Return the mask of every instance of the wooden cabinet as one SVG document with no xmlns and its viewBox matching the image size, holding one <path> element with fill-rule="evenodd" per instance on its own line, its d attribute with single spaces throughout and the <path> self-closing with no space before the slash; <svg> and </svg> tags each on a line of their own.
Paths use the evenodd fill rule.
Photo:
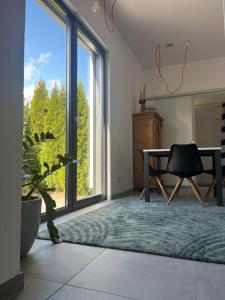
<svg viewBox="0 0 225 300">
<path fill-rule="evenodd" d="M 138 113 L 133 115 L 133 155 L 134 177 L 134 190 L 138 190 L 143 188 L 144 184 L 143 167 L 143 161 L 141 156 L 137 148 L 140 149 L 161 148 L 161 132 L 162 124 L 163 120 L 159 114 L 155 112 L 147 112 L 145 113 Z M 155 181 L 153 180 L 151 184 L 151 188 L 156 188 L 157 186 Z M 151 161 L 151 165 L 155 168 L 155 161 L 153 158 Z"/>
</svg>

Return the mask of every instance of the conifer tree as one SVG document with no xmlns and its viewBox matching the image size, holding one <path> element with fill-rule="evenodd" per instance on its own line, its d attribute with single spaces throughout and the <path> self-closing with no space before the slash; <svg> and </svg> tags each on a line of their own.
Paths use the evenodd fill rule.
<svg viewBox="0 0 225 300">
<path fill-rule="evenodd" d="M 44 131 L 44 123 L 47 112 L 48 101 L 49 99 L 48 92 L 45 81 L 41 79 L 37 82 L 36 88 L 35 86 L 34 94 L 31 101 L 30 109 L 31 127 L 31 131 L 32 135 L 35 133 L 40 133 Z"/>
<path fill-rule="evenodd" d="M 41 79 L 37 82 L 34 92 L 34 94 L 31 100 L 29 112 L 30 122 L 30 126 L 31 136 L 34 136 L 35 133 L 39 134 L 44 131 L 44 125 L 47 112 L 47 110 L 49 99 L 48 92 L 45 81 Z M 36 151 L 36 159 L 37 165 L 35 166 L 39 171 L 41 168 L 41 156 L 42 146 L 40 146 Z"/>
<path fill-rule="evenodd" d="M 63 85 L 60 89 L 56 83 L 51 92 L 51 93 L 48 105 L 48 111 L 46 115 L 44 126 L 44 132 L 50 131 L 55 137 L 55 140 L 44 144 L 42 148 L 41 157 L 41 163 L 47 162 L 51 164 L 55 162 L 58 154 L 64 155 L 66 151 L 65 147 L 66 143 L 66 117 L 65 94 L 65 89 Z M 65 189 L 65 168 L 62 168 L 51 176 L 49 176 L 45 183 L 50 187 L 56 188 L 57 190 L 64 191 Z"/>
<path fill-rule="evenodd" d="M 23 130 L 23 140 L 25 141 L 27 136 L 31 137 L 31 121 L 29 104 L 24 102 L 24 111 Z M 29 165 L 30 164 L 29 160 L 33 161 L 32 162 L 32 165 L 30 165 L 30 170 L 33 169 L 38 170 L 39 168 L 38 151 L 37 149 L 33 147 L 28 151 L 26 153 L 27 164 Z"/>
<path fill-rule="evenodd" d="M 85 91 L 82 82 L 79 82 L 77 90 L 78 107 L 77 108 L 78 121 L 77 136 L 77 159 L 81 161 L 77 165 L 77 192 L 78 196 L 80 195 L 84 196 L 90 194 L 89 181 L 89 143 L 90 145 L 89 136 L 89 108 L 87 100 L 85 95 Z"/>
</svg>

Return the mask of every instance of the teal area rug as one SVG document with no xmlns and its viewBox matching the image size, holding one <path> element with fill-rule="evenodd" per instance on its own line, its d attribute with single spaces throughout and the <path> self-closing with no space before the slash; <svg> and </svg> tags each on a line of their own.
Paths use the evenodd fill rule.
<svg viewBox="0 0 225 300">
<path fill-rule="evenodd" d="M 225 263 L 225 208 L 221 207 L 217 207 L 214 201 L 209 202 L 205 208 L 201 208 L 197 200 L 193 198 L 183 197 L 173 201 L 168 207 L 160 196 L 155 196 L 150 204 L 140 201 L 137 197 L 129 197 L 118 200 L 114 200 L 109 204 L 96 210 L 77 217 L 71 220 L 57 226 L 61 237 L 64 242 L 74 243 L 102 247 L 133 251 L 193 260 L 220 263 Z M 39 233 L 38 238 L 45 239 L 49 238 L 47 231 Z"/>
</svg>

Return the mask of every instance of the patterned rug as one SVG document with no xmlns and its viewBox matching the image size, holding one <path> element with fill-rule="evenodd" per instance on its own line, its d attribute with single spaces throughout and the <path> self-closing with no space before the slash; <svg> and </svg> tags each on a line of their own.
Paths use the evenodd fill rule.
<svg viewBox="0 0 225 300">
<path fill-rule="evenodd" d="M 194 260 L 221 263 L 225 263 L 225 208 L 216 206 L 215 202 L 211 200 L 205 208 L 201 208 L 197 201 L 193 198 L 184 197 L 174 200 L 168 207 L 160 196 L 154 196 L 154 198 L 149 204 L 139 200 L 137 197 L 131 197 L 115 200 L 103 207 L 75 218 L 57 226 L 61 237 L 64 242 L 74 243 L 102 247 L 126 250 Z M 46 230 L 38 234 L 38 238 L 45 239 L 50 239 Z"/>
</svg>

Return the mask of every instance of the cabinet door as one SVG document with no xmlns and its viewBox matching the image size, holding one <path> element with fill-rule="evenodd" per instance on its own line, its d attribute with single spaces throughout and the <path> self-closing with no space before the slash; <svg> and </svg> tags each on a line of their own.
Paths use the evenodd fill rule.
<svg viewBox="0 0 225 300">
<path fill-rule="evenodd" d="M 137 189 L 143 186 L 143 160 L 140 153 L 137 149 L 141 149 L 145 148 L 145 146 L 144 142 L 146 139 L 146 120 L 143 118 L 136 118 L 134 119 L 133 128 L 133 132 L 134 154 L 134 185 Z"/>
<path fill-rule="evenodd" d="M 134 147 L 134 187 L 139 188 L 143 187 L 144 183 L 143 168 L 143 161 L 139 152 L 135 148 L 142 149 L 160 148 L 160 139 L 161 123 L 159 120 L 150 118 L 138 118 L 138 117 L 134 119 L 133 135 L 134 141 L 133 139 Z M 156 160 L 152 158 L 150 161 L 152 167 L 156 167 Z M 151 188 L 155 188 L 157 185 L 154 179 L 151 184 Z"/>
</svg>

